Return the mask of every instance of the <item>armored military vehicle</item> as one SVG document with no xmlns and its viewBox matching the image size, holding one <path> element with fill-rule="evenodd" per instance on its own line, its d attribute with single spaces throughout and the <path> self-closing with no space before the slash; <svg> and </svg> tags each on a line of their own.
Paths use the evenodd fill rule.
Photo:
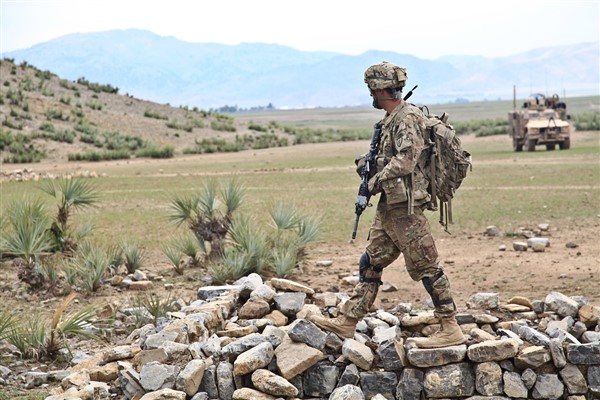
<svg viewBox="0 0 600 400">
<path fill-rule="evenodd" d="M 539 93 L 531 95 L 523 105 L 521 110 L 517 110 L 508 113 L 509 125 L 509 135 L 512 139 L 514 151 L 519 152 L 525 147 L 527 151 L 535 151 L 537 145 L 545 145 L 547 150 L 554 150 L 557 144 L 561 150 L 570 149 L 570 143 L 571 125 L 567 120 L 571 118 L 567 113 L 565 103 L 560 101 L 559 95 L 555 94 L 549 97 Z M 516 97 L 515 95 L 514 104 L 516 109 Z"/>
</svg>

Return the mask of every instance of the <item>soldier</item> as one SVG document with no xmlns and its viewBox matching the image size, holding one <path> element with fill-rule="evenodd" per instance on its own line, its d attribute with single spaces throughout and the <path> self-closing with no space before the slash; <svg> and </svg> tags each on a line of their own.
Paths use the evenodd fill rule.
<svg viewBox="0 0 600 400">
<path fill-rule="evenodd" d="M 375 300 L 381 281 L 382 271 L 402 254 L 410 277 L 415 281 L 421 281 L 431 298 L 435 307 L 434 315 L 440 320 L 441 329 L 427 338 L 410 338 L 420 348 L 434 348 L 461 344 L 467 342 L 455 318 L 456 308 L 449 289 L 449 281 L 438 261 L 438 255 L 428 221 L 423 213 L 431 199 L 428 189 L 428 181 L 417 163 L 424 146 L 425 117 L 419 109 L 403 100 L 402 93 L 407 77 L 405 69 L 387 61 L 369 67 L 363 76 L 373 99 L 373 108 L 386 110 L 382 123 L 381 139 L 378 148 L 376 160 L 377 169 L 368 183 L 371 194 L 380 194 L 375 217 L 370 229 L 368 244 L 359 261 L 359 281 L 350 298 L 342 305 L 339 317 L 331 319 L 313 313 L 307 318 L 324 330 L 331 331 L 344 338 L 353 338 L 357 321 L 368 313 Z M 359 175 L 365 160 L 358 159 L 357 164 Z"/>
</svg>

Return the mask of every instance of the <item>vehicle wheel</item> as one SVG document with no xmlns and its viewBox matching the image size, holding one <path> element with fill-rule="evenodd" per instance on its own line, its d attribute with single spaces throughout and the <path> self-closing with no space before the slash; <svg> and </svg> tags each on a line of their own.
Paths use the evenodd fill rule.
<svg viewBox="0 0 600 400">
<path fill-rule="evenodd" d="M 548 143 L 550 144 L 546 144 L 546 149 L 549 151 L 555 150 L 555 143 Z"/>
<path fill-rule="evenodd" d="M 562 150 L 566 150 L 570 148 L 570 138 L 566 138 L 561 142 L 559 144 L 559 148 Z"/>
<path fill-rule="evenodd" d="M 518 140 L 519 139 L 513 138 L 513 150 L 516 152 L 521 152 L 523 148 L 523 143 Z"/>
<path fill-rule="evenodd" d="M 531 152 L 535 151 L 536 143 L 537 145 L 537 140 L 533 140 L 527 139 L 525 141 L 525 145 L 527 149 L 527 151 Z"/>
</svg>

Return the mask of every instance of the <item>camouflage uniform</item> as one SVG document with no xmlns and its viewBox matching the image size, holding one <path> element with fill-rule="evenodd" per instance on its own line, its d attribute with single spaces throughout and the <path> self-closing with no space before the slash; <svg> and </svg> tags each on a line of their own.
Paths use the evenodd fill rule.
<svg viewBox="0 0 600 400">
<path fill-rule="evenodd" d="M 377 173 L 368 183 L 372 194 L 381 193 L 375 217 L 369 232 L 369 242 L 366 248 L 366 261 L 361 259 L 361 269 L 368 263 L 370 267 L 361 272 L 361 281 L 355 288 L 351 297 L 343 306 L 341 312 L 349 317 L 360 319 L 367 313 L 375 300 L 381 280 L 382 270 L 403 254 L 407 270 L 411 278 L 416 281 L 421 280 L 434 301 L 436 317 L 453 317 L 456 309 L 450 293 L 448 280 L 438 262 L 438 254 L 427 218 L 422 214 L 426 204 L 431 200 L 427 190 L 428 181 L 417 166 L 417 161 L 424 147 L 423 135 L 425 128 L 425 117 L 417 107 L 403 101 L 392 112 L 386 115 L 382 122 L 382 134 L 377 157 Z"/>
</svg>

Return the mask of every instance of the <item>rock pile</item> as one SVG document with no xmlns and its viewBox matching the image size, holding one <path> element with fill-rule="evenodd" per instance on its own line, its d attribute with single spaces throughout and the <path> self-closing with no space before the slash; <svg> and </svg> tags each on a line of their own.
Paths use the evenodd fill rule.
<svg viewBox="0 0 600 400">
<path fill-rule="evenodd" d="M 304 317 L 317 311 L 334 317 L 347 295 L 336 293 L 317 293 L 309 287 L 289 280 L 275 278 L 265 282 L 255 273 L 231 285 L 202 287 L 198 291 L 198 299 L 156 324 L 149 324 L 134 331 L 123 345 L 95 354 L 66 371 L 56 371 L 43 377 L 36 373 L 27 377 L 31 386 L 48 379 L 61 379 L 61 390 L 45 400 L 72 399 L 199 399 L 330 399 L 334 400 L 375 399 L 560 399 L 579 400 L 600 398 L 600 307 L 591 305 L 583 297 L 570 297 L 552 291 L 542 301 L 518 296 L 501 303 L 498 293 L 478 293 L 471 296 L 457 318 L 468 340 L 465 345 L 436 349 L 411 348 L 409 337 L 427 335 L 435 331 L 437 322 L 431 310 L 415 310 L 406 302 L 389 311 L 376 310 L 359 322 L 354 338 L 342 340 L 334 334 L 323 331 Z"/>
<path fill-rule="evenodd" d="M 38 173 L 31 169 L 24 168 L 26 169 L 18 169 L 10 171 L 6 171 L 0 170 L 0 182 L 10 182 L 12 181 L 19 182 L 38 181 L 47 179 L 70 178 L 80 177 L 87 178 L 95 178 L 99 175 L 93 171 L 78 171 L 68 174 L 54 174 L 46 172 Z"/>
</svg>

